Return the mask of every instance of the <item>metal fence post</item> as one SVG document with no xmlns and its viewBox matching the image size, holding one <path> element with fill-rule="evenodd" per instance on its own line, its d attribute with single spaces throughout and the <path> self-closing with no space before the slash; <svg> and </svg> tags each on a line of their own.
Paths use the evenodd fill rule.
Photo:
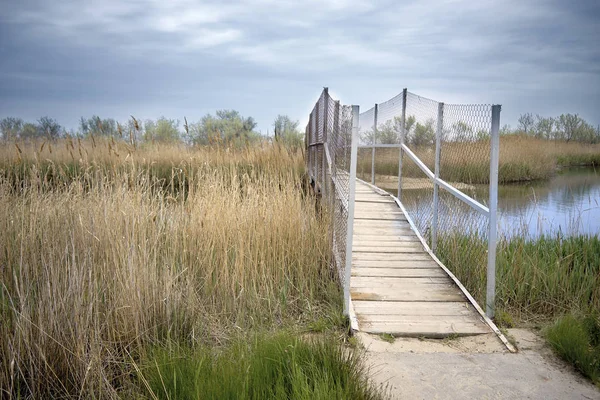
<svg viewBox="0 0 600 400">
<path fill-rule="evenodd" d="M 313 128 L 314 120 L 314 116 L 312 111 L 308 120 L 308 172 L 309 178 L 313 179 L 313 165 L 315 161 L 313 152 L 314 132 Z"/>
<path fill-rule="evenodd" d="M 328 166 L 326 154 L 326 147 L 328 147 L 328 116 L 329 98 L 328 89 L 326 86 L 323 91 L 324 105 L 324 111 L 322 120 L 323 122 L 323 138 L 322 171 L 322 177 L 323 181 L 322 186 L 322 198 L 325 198 L 327 203 L 329 203 L 330 187 L 329 177 L 328 170 L 327 166 Z"/>
<path fill-rule="evenodd" d="M 378 130 L 377 126 L 378 122 L 378 104 L 376 103 L 374 107 L 374 121 L 373 130 L 372 145 L 376 143 L 377 134 Z M 371 177 L 371 184 L 375 185 L 375 154 L 376 150 L 374 145 L 372 148 Z"/>
<path fill-rule="evenodd" d="M 401 201 L 402 176 L 403 156 L 403 151 L 402 146 L 404 142 L 406 134 L 405 130 L 406 128 L 406 111 L 407 93 L 407 89 L 404 87 L 402 97 L 402 109 L 401 120 L 400 139 L 399 158 L 398 181 L 397 199 Z"/>
<path fill-rule="evenodd" d="M 431 248 L 435 253 L 437 246 L 438 221 L 439 205 L 439 185 L 437 180 L 439 178 L 440 170 L 441 139 L 443 127 L 443 117 L 444 103 L 439 103 L 438 108 L 437 125 L 435 141 L 435 166 L 434 170 L 435 178 L 434 182 L 433 205 L 432 233 L 431 240 Z"/>
<path fill-rule="evenodd" d="M 499 137 L 499 132 L 501 105 L 492 105 L 491 135 L 490 164 L 489 208 L 489 221 L 488 244 L 487 277 L 486 300 L 486 314 L 489 318 L 493 318 L 495 313 L 495 279 L 496 259 L 497 237 L 497 213 L 498 191 L 499 153 L 500 148 Z"/>
<path fill-rule="evenodd" d="M 352 129 L 351 150 L 350 171 L 348 190 L 348 216 L 347 225 L 346 248 L 344 279 L 344 311 L 345 315 L 349 315 L 350 286 L 352 258 L 353 236 L 353 229 L 355 202 L 356 177 L 357 163 L 358 136 L 359 122 L 359 105 L 352 105 Z"/>
</svg>

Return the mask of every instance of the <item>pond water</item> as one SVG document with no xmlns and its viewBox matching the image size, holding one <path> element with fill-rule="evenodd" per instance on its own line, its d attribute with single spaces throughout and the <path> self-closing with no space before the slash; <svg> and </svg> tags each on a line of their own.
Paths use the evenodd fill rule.
<svg viewBox="0 0 600 400">
<path fill-rule="evenodd" d="M 524 185 L 502 185 L 499 189 L 499 230 L 509 234 L 519 228 L 533 236 L 560 232 L 567 235 L 574 234 L 600 234 L 600 170 L 591 168 L 572 168 L 563 171 L 546 182 L 537 182 Z"/>
<path fill-rule="evenodd" d="M 562 171 L 551 179 L 523 184 L 501 185 L 499 189 L 498 207 L 499 211 L 499 233 L 508 237 L 519 234 L 531 237 L 560 233 L 564 235 L 583 234 L 600 234 L 600 169 L 588 168 L 571 168 Z M 432 190 L 403 190 L 402 200 L 409 211 L 418 209 L 421 214 L 430 214 L 432 197 Z M 468 220 L 474 218 L 468 206 L 453 201 L 449 213 L 453 214 L 452 218 L 458 220 Z M 465 192 L 483 204 L 487 204 L 488 187 L 483 184 Z M 451 196 L 447 194 L 442 198 Z"/>
</svg>

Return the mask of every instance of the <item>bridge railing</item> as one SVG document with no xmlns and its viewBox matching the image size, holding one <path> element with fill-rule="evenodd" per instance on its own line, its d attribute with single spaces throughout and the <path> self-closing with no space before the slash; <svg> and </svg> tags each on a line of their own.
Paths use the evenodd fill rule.
<svg viewBox="0 0 600 400">
<path fill-rule="evenodd" d="M 337 270 L 344 289 L 345 310 L 348 314 L 354 207 L 355 177 L 364 179 L 396 195 L 435 255 L 459 278 L 477 299 L 485 299 L 487 316 L 494 316 L 496 252 L 500 105 L 467 105 L 445 104 L 404 91 L 391 99 L 360 114 L 358 106 L 344 106 L 330 97 L 326 87 L 312 110 L 306 130 L 306 152 L 308 172 L 313 186 L 332 214 L 332 263 Z M 486 281 L 485 290 L 480 284 Z"/>
<path fill-rule="evenodd" d="M 497 227 L 497 213 L 500 105 L 467 105 L 445 104 L 410 93 L 405 89 L 401 94 L 360 114 L 357 176 L 397 196 L 434 253 L 468 288 L 473 295 L 481 300 L 485 297 L 487 316 L 494 316 Z M 486 281 L 485 291 L 480 283 Z"/>
<path fill-rule="evenodd" d="M 332 218 L 331 235 L 332 246 L 331 253 L 331 263 L 336 270 L 344 290 L 344 312 L 349 315 L 350 283 L 350 276 L 352 256 L 352 241 L 354 213 L 354 202 L 356 175 L 356 167 L 358 136 L 358 118 L 359 110 L 358 106 L 345 106 L 330 97 L 327 87 L 325 88 L 310 114 L 309 122 L 306 128 L 305 139 L 307 166 L 310 182 L 316 194 L 321 196 L 321 202 L 328 210 Z"/>
</svg>

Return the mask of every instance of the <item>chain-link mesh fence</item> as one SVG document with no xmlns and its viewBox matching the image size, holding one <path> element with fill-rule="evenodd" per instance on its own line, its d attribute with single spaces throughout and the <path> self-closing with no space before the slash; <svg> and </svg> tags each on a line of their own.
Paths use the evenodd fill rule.
<svg viewBox="0 0 600 400">
<path fill-rule="evenodd" d="M 347 236 L 350 181 L 350 169 L 352 134 L 352 107 L 344 106 L 330 97 L 327 90 L 324 90 L 311 113 L 306 135 L 307 157 L 308 169 L 312 186 L 317 194 L 321 196 L 322 202 L 328 209 L 332 218 L 332 263 L 338 274 L 341 284 L 345 285 L 346 249 L 346 240 Z"/>
<path fill-rule="evenodd" d="M 357 177 L 372 183 L 398 196 L 421 234 L 438 257 L 450 268 L 480 302 L 484 301 L 490 224 L 495 218 L 487 207 L 490 191 L 490 170 L 494 162 L 491 158 L 492 105 L 448 105 L 405 91 L 385 102 L 377 105 L 359 115 L 358 134 Z M 352 121 L 351 108 L 341 106 L 330 98 L 325 89 L 312 112 L 307 130 L 307 159 L 311 176 L 333 213 L 333 259 L 343 284 L 347 225 Z M 496 123 L 496 134 L 499 121 L 499 108 Z"/>
<path fill-rule="evenodd" d="M 397 196 L 399 178 L 401 182 L 401 201 L 423 237 L 427 240 L 437 256 L 452 270 L 480 302 L 484 301 L 488 242 L 489 216 L 484 212 L 489 199 L 492 105 L 447 105 L 406 91 L 405 104 L 402 93 L 360 115 L 360 127 L 372 127 L 362 135 L 358 155 L 357 176 Z M 440 186 L 436 189 L 432 177 L 436 172 L 436 157 L 438 162 L 437 176 L 485 207 L 476 209 Z M 399 175 L 400 151 L 398 147 L 381 147 L 396 144 L 402 141 L 429 171 L 429 176 L 405 151 L 402 157 L 402 169 Z M 368 147 L 375 142 L 378 147 Z M 404 137 L 402 126 L 404 114 Z"/>
</svg>

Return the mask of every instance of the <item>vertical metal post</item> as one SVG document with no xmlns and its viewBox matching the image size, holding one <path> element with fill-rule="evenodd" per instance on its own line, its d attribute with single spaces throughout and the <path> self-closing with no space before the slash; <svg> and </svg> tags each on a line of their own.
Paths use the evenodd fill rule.
<svg viewBox="0 0 600 400">
<path fill-rule="evenodd" d="M 440 165 L 441 143 L 441 139 L 443 127 L 443 117 L 444 103 L 438 103 L 438 109 L 437 124 L 435 144 L 435 167 L 434 172 L 436 180 L 434 180 L 433 207 L 432 232 L 431 241 L 431 248 L 435 253 L 437 246 L 438 221 L 439 205 L 439 185 L 437 181 L 440 175 Z"/>
<path fill-rule="evenodd" d="M 328 145 L 328 116 L 329 98 L 328 89 L 326 86 L 323 91 L 324 105 L 324 111 L 322 120 L 323 122 L 323 143 L 322 166 L 322 177 L 323 181 L 321 189 L 322 189 L 322 198 L 325 198 L 327 203 L 329 203 L 330 187 L 327 158 L 326 156 L 325 149 Z"/>
<path fill-rule="evenodd" d="M 353 228 L 355 204 L 356 175 L 357 165 L 358 134 L 359 116 L 359 105 L 352 105 L 352 130 L 351 149 L 350 174 L 349 178 L 348 211 L 346 245 L 344 281 L 344 311 L 345 315 L 349 315 L 350 290 L 353 238 Z"/>
<path fill-rule="evenodd" d="M 321 179 L 321 171 L 319 170 L 322 165 L 322 158 L 321 160 L 323 150 L 322 147 L 322 136 L 319 136 L 319 128 L 321 121 L 320 108 L 320 104 L 321 98 L 319 98 L 316 104 L 315 111 L 315 143 L 321 143 L 315 145 L 315 164 L 315 190 L 318 186 L 320 188 L 323 183 L 318 181 Z M 321 151 L 321 157 L 319 154 L 319 148 Z"/>
<path fill-rule="evenodd" d="M 407 89 L 405 88 L 403 89 L 402 102 L 401 127 L 400 138 L 399 161 L 398 180 L 398 184 L 397 197 L 401 202 L 402 175 L 403 157 L 403 151 L 402 146 L 404 142 L 406 134 L 406 113 L 407 93 Z"/>
<path fill-rule="evenodd" d="M 374 119 L 373 132 L 372 143 L 373 145 L 377 142 L 376 141 L 378 129 L 377 127 L 378 123 L 378 104 L 375 104 L 374 109 Z M 376 150 L 374 145 L 372 148 L 371 176 L 371 184 L 375 185 L 375 152 Z"/>
<path fill-rule="evenodd" d="M 309 118 L 308 128 L 307 141 L 307 149 L 308 165 L 308 169 L 309 179 L 312 178 L 312 170 L 313 162 L 312 151 L 313 145 L 312 147 L 313 139 L 313 112 L 311 112 Z"/>
<path fill-rule="evenodd" d="M 487 277 L 486 300 L 486 314 L 489 318 L 493 318 L 495 313 L 495 280 L 496 258 L 497 236 L 497 213 L 498 191 L 499 153 L 500 148 L 499 137 L 499 132 L 501 105 L 492 105 L 491 135 L 490 164 L 489 208 L 489 221 L 488 244 Z"/>
</svg>

